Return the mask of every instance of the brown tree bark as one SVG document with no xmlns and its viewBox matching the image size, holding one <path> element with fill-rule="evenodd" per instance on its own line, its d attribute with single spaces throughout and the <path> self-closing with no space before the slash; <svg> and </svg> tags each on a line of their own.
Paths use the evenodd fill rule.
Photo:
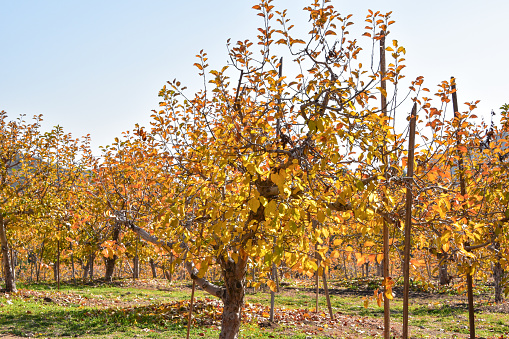
<svg viewBox="0 0 509 339">
<path fill-rule="evenodd" d="M 439 284 L 441 285 L 445 285 L 449 284 L 450 280 L 450 278 L 448 272 L 447 258 L 447 254 L 442 253 L 438 253 L 437 256 L 439 260 L 439 270 L 438 268 L 439 276 Z"/>
<path fill-rule="evenodd" d="M 505 273 L 500 262 L 497 261 L 493 266 L 493 273 L 495 292 L 495 302 L 498 303 L 503 301 L 502 292 L 502 288 L 501 283 Z"/>
<path fill-rule="evenodd" d="M 43 257 L 45 245 L 45 240 L 43 240 L 40 253 L 39 258 L 40 259 L 36 260 L 36 281 L 39 282 L 40 273 Z M 38 261 L 38 265 L 37 263 Z"/>
<path fill-rule="evenodd" d="M 497 260 L 493 265 L 492 271 L 493 269 L 493 274 L 495 293 L 495 302 L 498 303 L 503 301 L 502 290 L 503 292 L 502 285 L 502 280 L 504 279 L 505 275 L 505 271 L 500 263 L 501 256 L 497 256 Z M 494 247 L 497 251 L 500 251 L 501 246 L 499 242 L 495 242 Z"/>
<path fill-rule="evenodd" d="M 222 323 L 221 332 L 219 338 L 222 339 L 237 339 L 241 322 L 241 310 L 244 304 L 246 267 L 247 265 L 247 256 L 243 258 L 239 255 L 238 262 L 234 262 L 231 258 L 221 260 L 221 264 L 223 272 L 223 276 L 225 284 L 224 294 L 222 298 L 224 305 L 222 317 Z"/>
<path fill-rule="evenodd" d="M 135 255 L 133 261 L 133 279 L 139 279 L 140 269 L 139 263 L 139 259 L 138 255 Z"/>
<path fill-rule="evenodd" d="M 90 282 L 91 281 L 93 280 L 93 271 L 94 267 L 95 253 L 91 253 L 89 256 L 88 260 L 83 272 L 83 279 L 85 279 L 89 278 Z"/>
<path fill-rule="evenodd" d="M 119 258 L 115 255 L 113 255 L 113 258 L 105 258 L 105 280 L 111 282 L 113 277 L 114 270 L 117 258 Z"/>
<path fill-rule="evenodd" d="M 0 236 L 1 250 L 3 261 L 4 270 L 5 288 L 5 292 L 17 292 L 14 274 L 11 259 L 9 253 L 9 248 L 6 233 L 6 226 L 3 218 L 0 213 Z"/>
<path fill-rule="evenodd" d="M 156 265 L 153 259 L 151 258 L 150 257 L 150 261 L 149 261 L 151 269 L 152 275 L 152 276 L 155 280 L 157 278 Z"/>
<path fill-rule="evenodd" d="M 119 257 L 115 254 L 110 258 L 106 258 L 105 261 L 105 280 L 110 282 L 112 281 L 115 265 L 118 258 Z M 117 222 L 114 226 L 114 228 L 112 234 L 112 239 L 113 241 L 118 242 L 120 237 L 121 225 Z"/>
</svg>

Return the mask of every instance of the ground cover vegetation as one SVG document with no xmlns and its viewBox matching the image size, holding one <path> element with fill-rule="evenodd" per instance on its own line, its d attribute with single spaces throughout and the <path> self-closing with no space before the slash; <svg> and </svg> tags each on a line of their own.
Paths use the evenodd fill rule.
<svg viewBox="0 0 509 339">
<path fill-rule="evenodd" d="M 351 281 L 350 290 L 364 289 L 354 277 L 381 277 L 368 280 L 369 295 L 363 295 L 364 317 L 384 317 L 380 327 L 386 339 L 400 331 L 389 322 L 399 318 L 398 302 L 390 306 L 402 283 L 403 304 L 401 336 L 408 338 L 419 312 L 409 289 L 433 292 L 440 286 L 450 285 L 468 295 L 468 321 L 464 321 L 470 338 L 475 338 L 475 292 L 479 285 L 493 284 L 493 301 L 502 305 L 509 290 L 506 272 L 509 260 L 508 234 L 507 139 L 509 125 L 507 105 L 501 106 L 500 124 L 479 122 L 474 113 L 476 102 L 467 102 L 463 110 L 458 107 L 455 78 L 441 82 L 433 96 L 421 76 L 404 85 L 405 49 L 391 34 L 391 14 L 369 11 L 363 36 L 350 37 L 351 15 L 342 16 L 329 1 L 314 1 L 303 9 L 309 13 L 308 33 L 298 37 L 286 11 L 275 7 L 267 0 L 253 7 L 263 22 L 255 41 L 227 42 L 230 63 L 219 70 L 209 70 L 206 52 L 199 52 L 195 65 L 204 85 L 198 93 L 188 94 L 184 85 L 175 79 L 160 90 L 160 108 L 153 111 L 151 127 L 135 126 L 102 150 L 101 157 L 93 157 L 86 139 L 74 139 L 59 127 L 45 134 L 40 131 L 41 116 L 29 123 L 23 117 L 11 122 L 4 111 L 0 116 L 0 189 L 1 193 L 0 234 L 5 292 L 17 303 L 39 285 L 29 285 L 19 293 L 16 281 L 46 281 L 50 271 L 60 291 L 61 276 L 77 284 L 78 280 L 95 281 L 99 273 L 109 283 L 127 274 L 139 279 L 141 263 L 149 264 L 151 277 L 162 276 L 170 281 L 191 279 L 191 303 L 159 307 L 180 308 L 191 316 L 210 307 L 210 317 L 194 318 L 215 325 L 220 338 L 238 338 L 243 326 L 255 328 L 253 336 L 297 316 L 300 324 L 320 319 L 318 294 L 320 277 L 327 301 L 326 326 L 336 328 L 341 318 L 334 308 L 349 308 L 335 297 L 332 276 L 338 272 Z M 147 333 L 170 320 L 152 305 L 130 320 L 131 312 L 77 310 L 76 316 L 102 325 L 143 321 L 151 324 Z M 285 311 L 276 308 L 275 299 L 292 309 L 302 290 L 280 299 L 275 296 L 285 278 L 313 282 L 316 296 L 314 308 L 281 318 Z M 250 313 L 248 290 L 266 286 L 272 291 L 269 309 L 256 305 L 254 314 L 268 315 L 267 329 L 258 329 L 259 319 Z M 430 307 L 444 318 L 461 310 L 439 300 Z M 190 320 L 177 311 L 171 323 L 176 332 Z M 71 311 L 65 303 L 52 310 L 58 318 Z M 195 287 L 208 294 L 194 305 Z M 25 318 L 43 312 L 32 305 Z M 493 335 L 503 337 L 503 320 Z M 84 331 L 60 328 L 59 334 Z M 422 314 L 428 316 L 431 309 L 423 307 Z M 322 335 L 311 329 L 308 335 Z"/>
</svg>

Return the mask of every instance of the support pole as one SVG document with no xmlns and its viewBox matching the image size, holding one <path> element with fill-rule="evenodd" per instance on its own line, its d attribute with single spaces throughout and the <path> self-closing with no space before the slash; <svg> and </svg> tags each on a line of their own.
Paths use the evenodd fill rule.
<svg viewBox="0 0 509 339">
<path fill-rule="evenodd" d="M 329 311 L 330 319 L 333 320 L 334 320 L 333 310 L 332 309 L 329 292 L 327 283 L 327 279 L 325 270 L 324 269 L 322 277 L 323 281 L 324 289 L 326 297 L 327 305 Z"/>
<path fill-rule="evenodd" d="M 381 80 L 381 86 L 382 90 L 381 97 L 381 108 L 383 116 L 387 116 L 387 101 L 384 92 L 386 95 L 386 80 L 384 79 L 386 74 L 385 47 L 385 33 L 383 30 L 381 33 L 382 36 L 380 40 L 380 58 Z M 386 221 L 384 219 L 383 224 L 383 240 L 384 266 L 383 270 L 384 276 L 385 290 L 387 289 L 387 285 L 390 277 L 389 266 L 389 229 Z M 390 339 L 390 300 L 384 292 L 384 339 Z M 382 162 L 387 168 L 389 165 L 387 157 L 384 153 L 383 156 Z M 385 154 L 386 148 L 384 145 L 383 151 Z M 385 171 L 387 171 L 386 167 Z"/>
<path fill-rule="evenodd" d="M 473 280 L 472 275 L 470 270 L 466 275 L 467 285 L 468 304 L 469 316 L 470 339 L 475 339 L 475 315 L 473 301 Z M 461 142 L 461 138 L 459 132 L 461 130 L 461 126 L 460 121 L 458 121 L 457 138 L 457 148 L 458 164 L 458 168 L 460 183 L 460 192 L 463 197 L 466 195 L 466 187 L 464 175 L 464 168 L 463 157 L 459 148 Z M 452 101 L 453 101 L 454 117 L 459 120 L 459 113 L 457 97 L 456 88 L 455 78 L 451 76 Z M 468 247 L 468 243 L 464 245 Z"/>
<path fill-rule="evenodd" d="M 416 114 L 416 103 L 414 103 L 411 114 L 410 122 L 408 154 L 407 167 L 407 177 L 408 181 L 406 189 L 406 210 L 404 236 L 404 274 L 403 319 L 403 339 L 409 339 L 408 320 L 409 292 L 410 278 L 410 263 L 411 241 L 412 206 L 412 183 L 414 171 L 414 155 Z"/>
<path fill-rule="evenodd" d="M 189 313 L 188 317 L 187 332 L 186 339 L 189 339 L 191 325 L 192 319 L 193 305 L 194 299 L 195 285 L 195 281 L 193 278 L 192 289 L 190 304 Z"/>
</svg>

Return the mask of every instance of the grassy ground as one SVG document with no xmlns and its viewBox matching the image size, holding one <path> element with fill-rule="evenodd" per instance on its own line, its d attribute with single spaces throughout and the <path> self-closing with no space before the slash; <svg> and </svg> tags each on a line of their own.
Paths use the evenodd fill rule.
<svg viewBox="0 0 509 339">
<path fill-rule="evenodd" d="M 185 338 L 190 292 L 189 284 L 171 284 L 163 280 L 143 280 L 135 282 L 123 281 L 114 284 L 62 285 L 58 292 L 54 284 L 20 285 L 21 291 L 17 295 L 0 294 L 0 338 L 32 337 L 47 338 L 73 337 L 88 338 Z M 315 295 L 310 282 L 300 281 L 284 287 L 276 297 L 276 324 L 267 323 L 270 297 L 268 292 L 248 292 L 246 296 L 246 306 L 243 312 L 244 318 L 240 338 L 293 338 L 298 339 L 323 338 L 382 338 L 383 310 L 372 301 L 365 309 L 364 304 L 365 296 L 374 293 L 369 282 L 361 281 L 352 282 L 334 281 L 330 283 L 332 304 L 335 320 L 330 320 L 323 292 L 319 299 L 319 312 L 315 312 Z M 429 293 L 414 291 L 411 296 L 410 319 L 412 338 L 468 338 L 468 316 L 465 296 L 448 293 Z M 491 305 L 486 291 L 479 289 L 476 298 L 476 315 L 477 333 L 480 338 L 509 338 L 509 304 Z M 191 338 L 218 338 L 222 305 L 216 299 L 210 299 L 201 291 L 196 291 L 197 298 Z M 391 315 L 394 335 L 398 337 L 401 331 L 402 303 L 396 288 L 396 297 L 391 304 Z"/>
</svg>

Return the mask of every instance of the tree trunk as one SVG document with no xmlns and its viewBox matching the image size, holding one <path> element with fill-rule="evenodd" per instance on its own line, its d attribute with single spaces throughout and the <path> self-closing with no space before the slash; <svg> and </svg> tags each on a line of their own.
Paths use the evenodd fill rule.
<svg viewBox="0 0 509 339">
<path fill-rule="evenodd" d="M 117 258 L 117 256 L 113 254 L 113 258 L 105 258 L 105 280 L 111 282 L 113 277 L 114 270 Z"/>
<path fill-rule="evenodd" d="M 221 332 L 219 338 L 222 339 L 237 339 L 241 322 L 241 310 L 244 304 L 245 286 L 245 281 L 247 258 L 241 258 L 239 254 L 238 263 L 235 263 L 232 259 L 222 260 L 221 266 L 223 270 L 224 284 L 225 290 L 223 298 L 224 308 L 223 308 Z"/>
<path fill-rule="evenodd" d="M 495 292 L 495 302 L 498 303 L 503 301 L 502 294 L 502 287 L 501 285 L 504 274 L 504 271 L 499 261 L 497 261 L 493 266 L 493 273 Z"/>
<path fill-rule="evenodd" d="M 503 290 L 502 285 L 502 281 L 504 278 L 505 272 L 499 260 L 502 259 L 499 257 L 497 261 L 492 265 L 494 283 L 495 293 L 495 302 L 498 303 L 503 301 L 502 292 Z M 498 250 L 500 248 L 500 244 L 498 243 L 495 245 Z"/>
<path fill-rule="evenodd" d="M 74 284 L 76 284 L 76 273 L 75 269 L 74 256 L 72 251 L 71 254 L 71 258 L 70 256 L 71 262 L 71 276 Z M 72 244 L 71 246 L 71 252 L 72 250 Z"/>
<path fill-rule="evenodd" d="M 83 261 L 81 261 L 82 271 L 83 269 L 83 275 L 82 277 L 84 280 L 87 279 L 87 278 L 89 274 L 89 262 L 88 262 L 84 265 L 83 266 Z"/>
<path fill-rule="evenodd" d="M 105 261 L 105 280 L 111 282 L 113 276 L 115 265 L 117 258 L 118 258 L 116 254 L 114 254 L 112 258 L 106 258 Z M 121 229 L 121 226 L 118 222 L 113 225 L 112 240 L 116 243 L 119 241 Z"/>
<path fill-rule="evenodd" d="M 94 267 L 95 255 L 93 252 L 91 255 L 90 253 L 89 266 L 89 280 L 92 281 L 93 281 L 94 271 Z"/>
<path fill-rule="evenodd" d="M 36 261 L 36 281 L 39 282 L 40 273 L 43 257 L 45 245 L 45 240 L 43 240 L 39 257 L 38 264 L 37 263 L 37 258 Z"/>
<path fill-rule="evenodd" d="M 140 269 L 139 262 L 139 258 L 136 254 L 133 260 L 133 278 L 135 279 L 139 279 Z"/>
<path fill-rule="evenodd" d="M 0 237 L 1 249 L 3 260 L 4 272 L 5 284 L 5 288 L 6 292 L 17 292 L 13 268 L 10 258 L 9 252 L 9 248 L 6 235 L 6 230 L 4 221 L 2 216 L 0 214 Z"/>
<path fill-rule="evenodd" d="M 376 265 L 377 269 L 377 276 L 382 277 L 383 277 L 383 258 L 379 264 L 377 261 Z"/>
<path fill-rule="evenodd" d="M 58 267 L 57 263 L 53 263 L 53 267 L 52 265 L 54 277 L 55 282 L 57 282 L 59 280 L 58 273 L 59 273 L 58 271 Z"/>
<path fill-rule="evenodd" d="M 18 255 L 17 251 L 10 247 L 10 252 L 9 250 L 10 255 L 12 270 L 14 279 L 15 281 L 17 277 L 16 270 L 16 266 L 18 266 Z"/>
<path fill-rule="evenodd" d="M 91 282 L 93 279 L 93 270 L 94 266 L 95 254 L 91 253 L 89 256 L 87 263 L 84 269 L 83 275 L 83 279 L 87 279 L 87 276 Z"/>
<path fill-rule="evenodd" d="M 445 285 L 449 284 L 450 280 L 448 273 L 448 268 L 447 264 L 446 259 L 442 254 L 439 254 L 439 260 L 440 258 L 439 267 L 439 284 L 441 285 Z"/>
<path fill-rule="evenodd" d="M 152 276 L 155 280 L 157 278 L 156 265 L 153 259 L 151 257 L 150 259 L 150 263 L 152 275 Z"/>
<path fill-rule="evenodd" d="M 348 275 L 346 260 L 346 254 L 347 253 L 343 252 L 343 263 L 344 269 L 345 279 L 348 279 L 349 278 Z"/>
</svg>

